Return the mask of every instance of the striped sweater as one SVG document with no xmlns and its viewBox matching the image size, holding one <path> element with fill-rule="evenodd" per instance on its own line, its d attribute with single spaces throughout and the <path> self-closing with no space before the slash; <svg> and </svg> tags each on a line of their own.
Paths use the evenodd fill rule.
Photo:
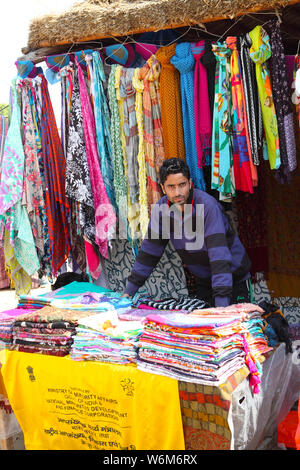
<svg viewBox="0 0 300 470">
<path fill-rule="evenodd" d="M 174 206 L 170 207 L 167 196 L 162 197 L 153 207 L 147 233 L 143 241 L 129 277 L 125 291 L 129 295 L 133 296 L 149 277 L 162 256 L 168 242 L 171 241 L 186 268 L 199 279 L 199 283 L 212 290 L 216 306 L 225 306 L 229 305 L 234 283 L 249 279 L 250 261 L 241 242 L 231 226 L 228 219 L 221 206 L 212 196 L 198 189 L 193 189 L 190 194 L 184 214 Z"/>
</svg>

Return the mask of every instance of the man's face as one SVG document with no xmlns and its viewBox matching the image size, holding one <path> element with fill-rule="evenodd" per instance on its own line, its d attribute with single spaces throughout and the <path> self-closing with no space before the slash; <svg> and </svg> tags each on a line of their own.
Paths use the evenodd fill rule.
<svg viewBox="0 0 300 470">
<path fill-rule="evenodd" d="M 169 174 L 163 185 L 161 185 L 163 192 L 168 198 L 171 204 L 175 204 L 180 206 L 181 210 L 184 210 L 184 206 L 188 199 L 191 187 L 191 179 L 186 178 L 182 173 L 175 174 Z"/>
</svg>

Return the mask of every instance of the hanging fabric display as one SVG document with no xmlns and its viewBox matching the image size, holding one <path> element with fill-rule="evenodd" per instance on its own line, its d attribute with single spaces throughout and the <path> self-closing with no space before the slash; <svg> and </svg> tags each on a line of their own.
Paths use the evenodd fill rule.
<svg viewBox="0 0 300 470">
<path fill-rule="evenodd" d="M 108 198 L 102 178 L 97 150 L 95 122 L 87 89 L 82 70 L 76 57 L 79 82 L 79 86 L 83 120 L 84 137 L 93 196 L 95 213 L 95 241 L 99 248 L 100 253 L 104 258 L 108 258 L 108 239 L 112 237 L 114 233 L 116 220 L 115 212 Z"/>
<path fill-rule="evenodd" d="M 161 117 L 163 134 L 163 138 L 165 154 L 165 158 L 185 158 L 185 149 L 183 128 L 180 89 L 180 78 L 179 73 L 171 62 L 170 62 L 175 53 L 176 47 L 176 43 L 169 46 L 159 48 L 156 54 L 156 56 L 161 65 L 160 84 L 161 108 Z"/>
<path fill-rule="evenodd" d="M 237 46 L 239 51 L 240 59 L 242 80 L 245 100 L 245 105 L 251 153 L 254 165 L 259 165 L 259 151 L 262 147 L 263 143 L 263 125 L 261 109 L 256 80 L 255 69 L 255 64 L 251 59 L 249 53 L 249 48 L 251 45 L 251 41 L 249 41 L 248 35 L 238 38 Z"/>
<path fill-rule="evenodd" d="M 195 61 L 194 84 L 195 117 L 195 127 L 196 143 L 198 163 L 199 168 L 202 168 L 206 165 L 211 164 L 211 139 L 212 135 L 211 120 L 208 91 L 207 78 L 207 73 L 205 68 L 201 61 L 201 59 L 205 52 L 205 41 L 199 41 L 201 42 L 191 44 L 191 48 Z"/>
<path fill-rule="evenodd" d="M 181 43 L 176 46 L 175 54 L 171 59 L 171 63 L 179 70 L 180 76 L 180 84 L 182 107 L 184 137 L 186 161 L 190 169 L 192 179 L 195 185 L 198 189 L 205 190 L 205 183 L 202 168 L 198 167 L 196 146 L 195 123 L 194 85 L 194 76 L 195 60 L 191 50 L 191 43 Z"/>
<path fill-rule="evenodd" d="M 294 125 L 290 94 L 288 87 L 288 79 L 281 33 L 279 24 L 277 20 L 273 20 L 267 23 L 266 27 L 270 35 L 271 47 L 272 54 L 269 61 L 272 80 L 272 90 L 276 112 L 278 127 L 280 151 L 281 164 L 276 174 L 281 183 L 287 182 L 291 183 L 291 174 L 295 169 L 297 165 Z"/>
<path fill-rule="evenodd" d="M 244 94 L 243 85 L 241 79 L 240 62 L 237 47 L 236 37 L 228 37 L 226 40 L 226 44 L 232 52 L 230 58 L 230 73 L 232 100 L 231 118 L 232 124 L 232 139 L 233 161 L 235 185 L 235 189 L 252 193 L 253 192 L 253 188 L 250 165 L 251 151 L 249 143 L 248 134 L 246 112 L 244 104 Z"/>
<path fill-rule="evenodd" d="M 267 144 L 267 149 L 268 155 L 264 157 L 269 160 L 271 169 L 278 169 L 281 163 L 280 156 L 279 141 L 277 121 L 276 112 L 273 99 L 270 74 L 268 66 L 266 62 L 271 56 L 271 49 L 269 41 L 269 37 L 264 29 L 260 26 L 256 26 L 249 34 L 249 37 L 252 42 L 250 50 L 250 56 L 256 67 L 256 76 L 260 100 L 262 112 L 264 128 Z"/>
<path fill-rule="evenodd" d="M 229 63 L 231 51 L 226 45 L 226 43 L 217 43 L 212 45 L 212 49 L 217 61 L 215 80 L 215 92 L 214 115 L 213 130 L 212 153 L 212 169 L 211 188 L 216 189 L 226 198 L 235 195 L 235 187 L 232 163 L 232 155 L 230 103 L 230 63 Z"/>
<path fill-rule="evenodd" d="M 159 78 L 161 67 L 155 56 L 151 56 L 143 67 L 139 71 L 139 78 L 143 80 L 144 86 L 142 97 L 143 113 L 144 144 L 147 175 L 147 189 L 149 212 L 151 208 L 151 205 L 156 203 L 160 199 L 161 195 L 159 184 L 159 169 L 164 160 L 165 154 L 163 142 L 163 136 L 161 120 Z"/>
<path fill-rule="evenodd" d="M 207 82 L 208 92 L 210 111 L 211 123 L 213 123 L 214 104 L 215 92 L 215 79 L 216 63 L 216 59 L 214 54 L 212 50 L 213 41 L 205 39 L 205 48 L 204 53 L 200 59 L 201 63 L 202 63 L 206 70 L 207 76 Z"/>
</svg>

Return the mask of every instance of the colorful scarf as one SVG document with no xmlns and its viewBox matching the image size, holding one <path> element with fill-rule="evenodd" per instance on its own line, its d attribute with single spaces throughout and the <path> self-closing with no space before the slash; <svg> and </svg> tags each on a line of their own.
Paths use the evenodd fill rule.
<svg viewBox="0 0 300 470">
<path fill-rule="evenodd" d="M 30 81 L 24 80 L 22 83 L 21 94 L 22 92 L 22 120 L 23 142 L 23 147 L 25 156 L 24 173 L 23 203 L 26 208 L 30 222 L 35 244 L 40 261 L 42 262 L 44 255 L 43 223 L 45 225 L 45 213 L 43 188 L 38 159 L 37 150 L 37 145 L 29 96 L 34 94 Z"/>
<path fill-rule="evenodd" d="M 116 216 L 114 209 L 110 202 L 106 192 L 101 172 L 97 150 L 95 120 L 92 109 L 91 103 L 81 67 L 76 59 L 78 73 L 80 94 L 83 122 L 84 136 L 88 163 L 91 183 L 93 195 L 95 212 L 95 242 L 99 247 L 100 253 L 104 258 L 108 258 L 108 241 L 113 235 L 115 230 Z"/>
<path fill-rule="evenodd" d="M 138 131 L 139 140 L 138 153 L 137 157 L 139 169 L 139 190 L 140 222 L 141 238 L 143 239 L 146 233 L 148 226 L 149 222 L 148 207 L 147 188 L 146 184 L 147 180 L 147 176 L 145 159 L 144 146 L 143 114 L 143 95 L 144 85 L 143 81 L 139 79 L 139 69 L 137 68 L 134 73 L 132 80 L 132 84 L 136 91 L 136 97 L 135 108 Z"/>
<path fill-rule="evenodd" d="M 119 219 L 119 236 L 122 231 L 128 234 L 129 242 L 131 241 L 127 228 L 127 187 L 123 162 L 123 153 L 120 132 L 121 124 L 115 85 L 115 77 L 117 65 L 112 65 L 108 80 L 108 93 L 110 110 L 111 120 L 111 136 L 112 142 L 113 164 L 114 165 L 113 172 L 113 178 L 114 190 Z"/>
<path fill-rule="evenodd" d="M 23 183 L 24 161 L 25 157 L 20 129 L 21 121 L 21 114 L 17 92 L 16 80 L 13 80 L 11 87 L 12 109 L 12 115 L 5 142 L 2 163 L 0 187 L 0 215 L 4 216 L 5 212 L 13 206 L 18 201 L 22 200 L 23 190 Z"/>
<path fill-rule="evenodd" d="M 161 119 L 163 135 L 163 139 L 165 154 L 165 158 L 185 158 L 185 149 L 183 127 L 181 103 L 180 90 L 180 77 L 178 71 L 170 61 L 175 54 L 176 44 L 172 44 L 172 45 L 158 49 L 155 55 L 161 65 L 160 84 L 161 110 Z"/>
<path fill-rule="evenodd" d="M 226 197 L 230 196 L 235 194 L 235 189 L 233 183 L 232 172 L 232 146 L 230 136 L 231 132 L 230 111 L 230 60 L 231 50 L 227 47 L 225 43 L 217 43 L 212 45 L 212 49 L 217 61 L 215 80 L 215 97 L 214 116 L 213 129 L 212 152 L 212 171 L 211 188 L 216 189 Z"/>
<path fill-rule="evenodd" d="M 191 173 L 191 177 L 196 187 L 201 190 L 205 190 L 205 183 L 202 168 L 198 167 L 195 131 L 194 94 L 194 76 L 195 60 L 191 50 L 191 43 L 181 43 L 176 46 L 175 54 L 171 59 L 171 63 L 180 71 L 180 84 L 183 122 L 186 161 L 189 167 Z"/>
<path fill-rule="evenodd" d="M 49 94 L 47 82 L 44 76 L 41 76 L 41 92 L 42 104 L 40 121 L 41 127 L 41 140 L 43 157 L 45 184 L 45 205 L 49 236 L 52 271 L 54 276 L 66 260 L 70 250 L 70 245 L 68 221 L 69 213 L 69 205 L 65 195 L 65 160 L 53 110 Z"/>
<path fill-rule="evenodd" d="M 8 126 L 6 118 L 2 115 L 0 115 L 0 177 L 1 179 L 2 164 L 2 160 L 4 151 L 4 147 L 7 134 Z"/>
<path fill-rule="evenodd" d="M 232 102 L 232 132 L 233 154 L 233 160 L 235 184 L 235 189 L 252 193 L 253 193 L 250 164 L 249 158 L 251 151 L 248 145 L 247 132 L 247 122 L 246 111 L 244 105 L 244 94 L 243 85 L 241 80 L 241 76 L 239 56 L 237 49 L 237 42 L 236 37 L 227 37 L 226 42 L 227 46 L 232 50 L 230 61 L 231 74 L 230 78 L 231 82 Z"/>
<path fill-rule="evenodd" d="M 194 86 L 195 118 L 195 123 L 196 143 L 198 163 L 199 168 L 200 168 L 211 163 L 211 148 L 212 130 L 207 81 L 207 74 L 206 69 L 201 62 L 201 59 L 205 51 L 205 41 L 199 41 L 201 42 L 191 44 L 191 48 L 195 61 Z"/>
<path fill-rule="evenodd" d="M 93 93 L 94 111 L 96 128 L 97 144 L 98 152 L 100 159 L 101 172 L 108 197 L 115 210 L 117 210 L 113 184 L 113 159 L 111 138 L 110 131 L 110 118 L 106 95 L 105 96 L 104 86 L 106 79 L 102 61 L 99 52 L 95 51 L 92 54 L 92 61 L 93 66 L 89 69 L 92 77 L 93 87 Z"/>
<path fill-rule="evenodd" d="M 270 73 L 268 68 L 267 61 L 271 56 L 271 49 L 269 41 L 269 37 L 265 31 L 261 26 L 256 26 L 249 34 L 252 44 L 250 50 L 250 56 L 256 67 L 256 76 L 260 100 L 262 112 L 265 134 L 267 143 L 268 157 L 271 169 L 279 169 L 281 162 L 280 155 L 278 129 L 276 113 L 273 98 Z"/>
<path fill-rule="evenodd" d="M 288 85 L 288 79 L 284 48 L 279 24 L 277 20 L 272 20 L 267 23 L 267 27 L 270 34 L 271 48 L 272 54 L 269 61 L 272 80 L 272 89 L 277 118 L 279 138 L 281 165 L 276 175 L 281 183 L 291 183 L 291 174 L 295 169 L 297 165 L 295 135 L 292 107 L 290 97 L 290 91 Z"/>
<path fill-rule="evenodd" d="M 139 78 L 144 82 L 144 88 L 142 97 L 143 101 L 144 146 L 145 150 L 145 155 L 147 174 L 147 184 L 148 204 L 150 209 L 152 204 L 155 204 L 161 197 L 161 193 L 159 185 L 159 169 L 163 162 L 164 158 L 164 152 L 160 105 L 160 100 L 159 79 L 161 67 L 155 56 L 151 56 L 148 60 L 144 67 L 139 70 Z"/>
</svg>

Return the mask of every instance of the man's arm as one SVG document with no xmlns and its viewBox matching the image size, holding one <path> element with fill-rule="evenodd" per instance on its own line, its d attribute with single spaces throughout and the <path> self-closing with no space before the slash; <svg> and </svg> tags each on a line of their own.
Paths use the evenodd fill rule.
<svg viewBox="0 0 300 470">
<path fill-rule="evenodd" d="M 205 237 L 205 241 L 207 248 L 211 271 L 211 281 L 214 299 L 216 307 L 225 307 L 229 305 L 232 294 L 233 281 L 232 274 L 232 260 L 231 253 L 228 247 L 226 236 L 226 231 L 221 208 L 217 205 L 210 205 L 205 208 L 205 219 L 204 223 Z"/>
<path fill-rule="evenodd" d="M 162 228 L 162 216 L 161 207 L 157 204 L 153 207 L 146 236 L 142 243 L 137 257 L 134 263 L 131 273 L 128 278 L 127 286 L 124 292 L 125 296 L 133 297 L 140 287 L 144 284 L 151 274 L 158 263 L 162 255 L 169 240 L 169 238 Z"/>
</svg>

